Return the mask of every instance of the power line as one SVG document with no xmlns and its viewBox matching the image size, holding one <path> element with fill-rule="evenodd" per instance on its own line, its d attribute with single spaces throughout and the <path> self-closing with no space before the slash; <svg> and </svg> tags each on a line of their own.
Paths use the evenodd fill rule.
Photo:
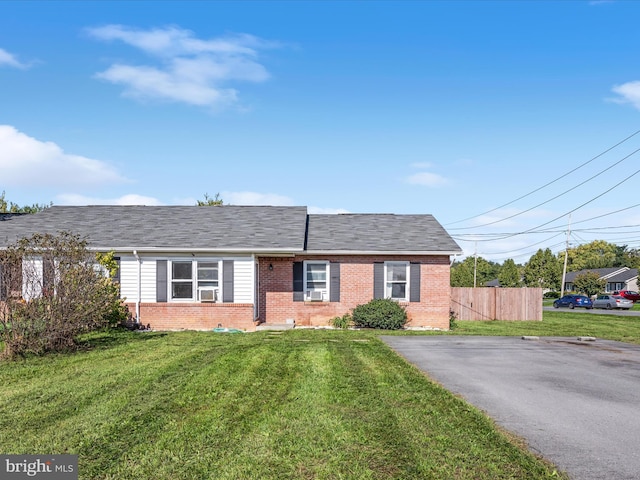
<svg viewBox="0 0 640 480">
<path fill-rule="evenodd" d="M 587 161 L 577 167 L 573 168 L 555 179 L 542 186 L 537 188 L 530 192 L 502 205 L 482 213 L 457 221 L 445 224 L 445 226 L 453 225 L 467 221 L 493 212 L 510 205 L 535 193 L 557 182 L 575 170 L 587 165 L 634 137 L 636 135 L 640 133 L 640 129 L 636 131 L 616 144 L 609 148 Z"/>
<path fill-rule="evenodd" d="M 504 218 L 491 222 L 480 225 L 465 227 L 454 228 L 450 230 L 466 230 L 488 226 L 508 220 L 526 213 L 561 197 L 578 188 L 604 173 L 630 157 L 640 151 L 640 147 L 630 154 L 589 178 L 567 190 L 566 191 L 551 198 L 530 208 Z"/>
<path fill-rule="evenodd" d="M 605 195 L 619 186 L 632 178 L 640 172 L 640 169 L 629 176 L 598 195 L 583 203 L 577 207 L 535 227 L 519 232 L 514 233 L 501 237 L 484 240 L 476 240 L 479 241 L 490 241 L 501 240 L 524 234 L 531 233 L 564 217 L 580 209 Z"/>
</svg>

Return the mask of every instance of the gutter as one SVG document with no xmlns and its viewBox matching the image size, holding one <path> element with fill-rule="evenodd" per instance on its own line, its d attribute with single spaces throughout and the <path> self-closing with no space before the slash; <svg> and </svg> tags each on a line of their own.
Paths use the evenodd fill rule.
<svg viewBox="0 0 640 480">
<path fill-rule="evenodd" d="M 133 254 L 136 259 L 138 268 L 137 269 L 137 286 L 136 309 L 136 323 L 141 325 L 140 316 L 141 290 L 141 260 L 138 254 L 137 250 L 133 250 Z"/>
</svg>

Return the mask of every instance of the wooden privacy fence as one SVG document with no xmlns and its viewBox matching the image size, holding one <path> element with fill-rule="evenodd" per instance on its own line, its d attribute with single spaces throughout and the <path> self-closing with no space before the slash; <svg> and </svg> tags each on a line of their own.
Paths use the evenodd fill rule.
<svg viewBox="0 0 640 480">
<path fill-rule="evenodd" d="M 451 287 L 451 310 L 457 320 L 516 320 L 525 321 L 542 320 L 542 300 L 543 294 L 541 288 L 491 288 L 485 287 L 477 288 Z"/>
</svg>

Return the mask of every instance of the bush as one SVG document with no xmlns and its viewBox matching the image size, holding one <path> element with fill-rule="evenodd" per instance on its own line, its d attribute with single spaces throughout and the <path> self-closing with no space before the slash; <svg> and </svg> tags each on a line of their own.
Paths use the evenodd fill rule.
<svg viewBox="0 0 640 480">
<path fill-rule="evenodd" d="M 454 311 L 452 310 L 450 310 L 449 315 L 449 329 L 451 330 L 455 330 L 457 327 L 458 326 L 457 321 L 457 317 Z"/>
<path fill-rule="evenodd" d="M 346 329 L 350 327 L 353 321 L 352 316 L 348 313 L 347 313 L 342 316 L 339 316 L 335 317 L 331 320 L 331 324 L 336 328 L 342 329 Z"/>
<path fill-rule="evenodd" d="M 0 297 L 4 299 L 0 314 L 0 343 L 4 343 L 3 356 L 8 357 L 30 354 L 42 354 L 46 352 L 70 350 L 77 347 L 76 338 L 81 334 L 113 325 L 121 321 L 129 314 L 120 298 L 117 286 L 104 274 L 95 257 L 87 248 L 86 241 L 71 233 L 62 232 L 56 236 L 36 234 L 29 238 L 24 238 L 0 252 L 0 269 L 2 273 L 0 284 Z M 103 263 L 109 266 L 110 260 L 102 258 Z"/>
<path fill-rule="evenodd" d="M 560 297 L 560 296 L 559 292 L 554 291 L 550 291 L 543 294 L 543 298 L 548 299 L 556 299 Z"/>
<path fill-rule="evenodd" d="M 353 323 L 358 327 L 392 330 L 402 329 L 407 321 L 407 315 L 405 309 L 395 301 L 388 299 L 374 299 L 368 303 L 354 308 L 352 313 Z"/>
</svg>

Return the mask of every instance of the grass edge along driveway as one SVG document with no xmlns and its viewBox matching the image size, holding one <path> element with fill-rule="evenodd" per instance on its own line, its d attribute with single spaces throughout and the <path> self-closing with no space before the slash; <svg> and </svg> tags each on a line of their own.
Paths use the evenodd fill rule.
<svg viewBox="0 0 640 480">
<path fill-rule="evenodd" d="M 432 382 L 388 348 L 370 331 L 310 331 L 300 330 L 277 335 L 266 333 L 235 335 L 194 332 L 140 334 L 125 332 L 94 335 L 83 352 L 0 363 L 0 453 L 78 453 L 80 479 L 281 479 L 285 478 L 368 479 L 525 479 L 557 477 L 554 467 L 537 458 L 497 429 L 491 419 Z"/>
</svg>

